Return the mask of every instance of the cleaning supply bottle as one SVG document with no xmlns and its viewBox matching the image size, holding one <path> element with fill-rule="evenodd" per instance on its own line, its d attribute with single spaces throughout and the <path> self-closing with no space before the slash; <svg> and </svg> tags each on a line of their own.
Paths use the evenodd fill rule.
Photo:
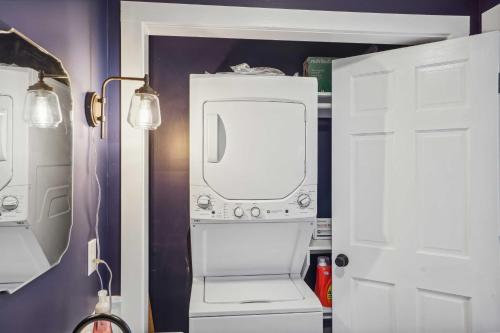
<svg viewBox="0 0 500 333">
<path fill-rule="evenodd" d="M 109 313 L 110 309 L 109 299 L 108 295 L 107 290 L 98 290 L 98 303 L 96 304 L 95 311 L 96 314 Z M 93 328 L 93 333 L 112 333 L 112 326 L 111 322 L 107 321 L 95 321 Z"/>
<path fill-rule="evenodd" d="M 319 299 L 323 307 L 332 307 L 332 267 L 329 258 L 324 256 L 320 256 L 317 260 L 315 292 Z"/>
</svg>

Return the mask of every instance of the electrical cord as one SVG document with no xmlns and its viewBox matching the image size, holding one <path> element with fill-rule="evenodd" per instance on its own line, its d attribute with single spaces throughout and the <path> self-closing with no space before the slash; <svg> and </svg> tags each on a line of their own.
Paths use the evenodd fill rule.
<svg viewBox="0 0 500 333">
<path fill-rule="evenodd" d="M 97 168 L 98 166 L 97 149 L 97 145 L 95 141 L 95 136 L 93 136 L 94 156 L 94 175 L 97 185 L 98 193 L 97 200 L 97 204 L 95 218 L 95 225 L 96 245 L 97 249 L 96 258 L 100 259 L 100 245 L 99 224 L 100 220 L 99 216 L 101 204 L 101 185 L 99 180 Z M 99 278 L 100 284 L 101 289 L 104 289 L 103 280 L 99 270 L 98 264 L 96 264 L 96 271 Z"/>
<path fill-rule="evenodd" d="M 108 283 L 109 310 L 110 314 L 112 310 L 112 293 L 111 287 L 113 275 L 109 265 L 106 261 L 101 258 L 100 240 L 99 227 L 100 218 L 99 217 L 101 205 L 101 184 L 99 179 L 97 170 L 98 166 L 97 149 L 97 145 L 95 141 L 95 136 L 93 136 L 94 156 L 94 175 L 97 185 L 98 194 L 97 197 L 97 203 L 95 219 L 96 219 L 95 225 L 96 245 L 97 254 L 96 252 L 96 258 L 94 262 L 96 266 L 96 271 L 99 278 L 101 290 L 104 289 L 103 279 L 99 270 L 99 265 L 101 264 L 105 265 L 110 275 Z"/>
<path fill-rule="evenodd" d="M 110 275 L 110 277 L 108 283 L 108 288 L 109 306 L 109 313 L 111 313 L 112 309 L 112 298 L 111 291 L 112 277 L 112 272 L 107 262 L 101 259 L 96 259 L 95 261 L 98 267 L 99 264 L 104 264 L 106 267 Z"/>
</svg>

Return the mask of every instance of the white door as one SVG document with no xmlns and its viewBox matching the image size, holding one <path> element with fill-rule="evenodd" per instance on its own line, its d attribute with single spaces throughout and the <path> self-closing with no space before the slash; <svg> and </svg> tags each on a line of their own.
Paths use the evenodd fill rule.
<svg viewBox="0 0 500 333">
<path fill-rule="evenodd" d="M 263 199 L 278 199 L 285 198 L 300 186 L 305 177 L 306 131 L 306 109 L 304 104 L 296 102 L 285 102 L 265 100 L 228 100 L 205 102 L 203 107 L 204 123 L 204 152 L 203 175 L 206 182 L 213 190 L 226 199 L 242 200 Z"/>
<path fill-rule="evenodd" d="M 438 333 L 479 332 L 500 332 L 500 317 L 499 130 L 499 32 L 480 35 L 338 60 L 333 62 L 333 231 L 333 260 L 340 254 L 346 255 L 349 261 L 345 267 L 334 266 L 333 287 L 333 332 L 434 332 Z"/>
</svg>

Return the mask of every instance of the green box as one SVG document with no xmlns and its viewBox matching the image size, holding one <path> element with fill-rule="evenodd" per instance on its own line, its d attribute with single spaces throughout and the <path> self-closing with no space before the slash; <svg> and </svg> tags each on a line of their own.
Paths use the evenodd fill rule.
<svg viewBox="0 0 500 333">
<path fill-rule="evenodd" d="M 318 92 L 332 92 L 332 61 L 336 58 L 330 57 L 308 57 L 303 64 L 303 75 L 307 77 L 316 77 L 318 81 Z"/>
</svg>

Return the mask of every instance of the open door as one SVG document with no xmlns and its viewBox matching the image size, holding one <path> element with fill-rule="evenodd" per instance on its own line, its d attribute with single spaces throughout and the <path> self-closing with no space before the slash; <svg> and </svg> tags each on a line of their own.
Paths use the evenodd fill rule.
<svg viewBox="0 0 500 333">
<path fill-rule="evenodd" d="M 500 332 L 500 319 L 499 128 L 499 32 L 485 34 L 333 61 L 333 260 L 338 264 L 333 271 L 333 332 L 434 332 L 438 333 L 479 332 Z"/>
</svg>

